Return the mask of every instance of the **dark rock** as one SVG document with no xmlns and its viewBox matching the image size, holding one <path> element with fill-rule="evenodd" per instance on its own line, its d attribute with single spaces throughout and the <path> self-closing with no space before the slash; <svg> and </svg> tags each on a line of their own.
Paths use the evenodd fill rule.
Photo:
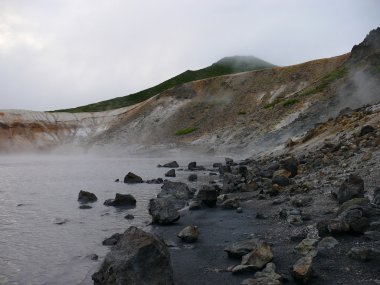
<svg viewBox="0 0 380 285">
<path fill-rule="evenodd" d="M 194 200 L 190 202 L 189 205 L 189 210 L 198 210 L 202 208 L 202 204 L 201 201 L 197 200 Z"/>
<path fill-rule="evenodd" d="M 192 182 L 197 181 L 198 177 L 197 174 L 190 174 L 188 178 L 188 181 Z"/>
<path fill-rule="evenodd" d="M 229 165 L 223 166 L 225 165 L 220 165 L 218 169 L 220 174 L 231 173 L 231 167 Z"/>
<path fill-rule="evenodd" d="M 242 255 L 242 260 L 241 265 L 245 265 L 250 266 L 257 270 L 262 268 L 273 259 L 273 253 L 270 246 L 266 243 L 261 241 L 257 241 L 252 250 L 247 254 L 243 256 Z"/>
<path fill-rule="evenodd" d="M 141 177 L 131 172 L 129 172 L 124 178 L 124 183 L 130 183 L 128 184 L 138 183 L 142 183 L 143 181 Z"/>
<path fill-rule="evenodd" d="M 371 133 L 375 131 L 375 128 L 370 125 L 365 125 L 360 131 L 359 135 L 360 137 L 365 135 L 369 133 Z"/>
<path fill-rule="evenodd" d="M 223 163 L 213 163 L 213 168 L 218 168 L 223 165 L 221 164 Z"/>
<path fill-rule="evenodd" d="M 197 167 L 197 163 L 195 162 L 190 162 L 188 165 L 188 170 L 190 170 L 191 171 L 196 169 Z"/>
<path fill-rule="evenodd" d="M 367 217 L 363 216 L 363 211 L 360 209 L 349 209 L 344 212 L 338 216 L 338 219 L 340 219 L 349 225 L 350 229 L 355 232 L 362 233 L 365 231 L 369 224 L 369 221 Z"/>
<path fill-rule="evenodd" d="M 248 176 L 248 168 L 245 166 L 239 166 L 238 171 L 238 172 L 242 177 L 247 178 Z"/>
<path fill-rule="evenodd" d="M 224 249 L 225 252 L 227 252 L 228 256 L 232 258 L 240 258 L 245 255 L 251 252 L 253 248 L 255 248 L 259 242 L 259 240 L 255 239 L 248 239 L 236 242 L 235 242 L 231 244 Z"/>
<path fill-rule="evenodd" d="M 357 260 L 361 261 L 380 260 L 380 250 L 374 248 L 366 247 L 355 247 L 351 248 L 347 255 L 351 258 Z"/>
<path fill-rule="evenodd" d="M 91 209 L 92 207 L 92 206 L 85 204 L 81 205 L 80 204 L 79 209 Z"/>
<path fill-rule="evenodd" d="M 234 164 L 234 163 L 233 159 L 229 158 L 225 158 L 226 165 L 230 165 L 230 166 Z"/>
<path fill-rule="evenodd" d="M 165 177 L 176 177 L 175 169 L 173 169 L 169 170 L 169 171 L 165 173 Z"/>
<path fill-rule="evenodd" d="M 292 199 L 291 200 L 291 204 L 296 207 L 302 207 L 309 206 L 312 202 L 312 198 L 310 197 L 296 197 Z"/>
<path fill-rule="evenodd" d="M 116 193 L 116 195 L 114 199 L 109 199 L 104 202 L 104 205 L 107 206 L 124 207 L 131 206 L 135 206 L 136 204 L 136 199 L 130 194 L 124 194 Z"/>
<path fill-rule="evenodd" d="M 148 210 L 149 208 L 149 213 L 152 217 L 154 223 L 162 224 L 165 225 L 173 223 L 177 221 L 180 217 L 180 215 L 176 207 L 175 199 L 172 197 L 163 197 L 161 198 L 151 199 L 149 203 Z"/>
<path fill-rule="evenodd" d="M 135 227 L 131 227 L 126 230 L 117 243 L 106 256 L 100 270 L 92 275 L 94 285 L 120 284 L 138 284 L 161 285 L 172 285 L 174 284 L 169 251 L 167 247 L 162 239 L 150 233 L 145 232 Z"/>
<path fill-rule="evenodd" d="M 262 271 L 257 272 L 254 274 L 254 278 L 245 279 L 241 284 L 242 285 L 280 285 L 282 284 L 281 280 L 283 279 L 282 276 L 276 273 L 276 267 L 274 263 L 270 262 L 266 266 Z"/>
<path fill-rule="evenodd" d="M 193 197 L 193 193 L 185 183 L 179 182 L 173 182 L 171 181 L 165 180 L 163 185 L 161 186 L 161 190 L 159 194 L 157 196 L 158 198 L 167 197 L 171 197 L 175 199 L 176 205 L 176 209 L 178 210 L 182 208 L 186 205 L 187 200 L 191 199 Z"/>
<path fill-rule="evenodd" d="M 348 179 L 343 182 L 338 191 L 337 196 L 338 202 L 341 204 L 353 198 L 360 198 L 364 197 L 364 182 L 359 176 L 351 174 Z"/>
<path fill-rule="evenodd" d="M 164 182 L 162 178 L 158 178 L 156 179 L 147 180 L 146 182 L 148 184 L 162 184 Z"/>
<path fill-rule="evenodd" d="M 119 179 L 115 179 L 114 183 L 115 182 L 120 182 L 120 180 Z"/>
<path fill-rule="evenodd" d="M 118 233 L 113 234 L 111 237 L 110 237 L 104 240 L 103 240 L 102 244 L 106 246 L 112 246 L 116 244 L 119 240 L 121 238 L 122 234 Z"/>
<path fill-rule="evenodd" d="M 91 260 L 96 261 L 98 260 L 98 255 L 96 254 L 91 254 L 87 257 Z"/>
<path fill-rule="evenodd" d="M 159 164 L 159 167 L 174 168 L 178 168 L 179 166 L 177 162 L 176 161 L 172 161 L 172 162 L 167 163 L 161 166 Z"/>
<path fill-rule="evenodd" d="M 313 261 L 313 257 L 311 256 L 301 257 L 292 267 L 291 273 L 294 279 L 305 284 L 314 276 Z"/>
<path fill-rule="evenodd" d="M 97 201 L 97 199 L 96 195 L 90 192 L 81 190 L 80 191 L 78 195 L 78 201 L 81 203 L 89 203 Z"/>
<path fill-rule="evenodd" d="M 290 184 L 290 183 L 289 179 L 283 176 L 274 176 L 272 180 L 272 183 L 275 184 L 282 186 L 286 186 Z"/>
<path fill-rule="evenodd" d="M 373 203 L 380 206 L 380 187 L 376 187 L 374 190 Z"/>
<path fill-rule="evenodd" d="M 328 237 L 325 237 L 321 240 L 319 241 L 318 246 L 318 252 L 322 252 L 325 253 L 332 249 L 340 243 L 334 238 L 330 236 L 326 236 Z"/>
<path fill-rule="evenodd" d="M 371 231 L 380 231 L 380 221 L 376 222 L 374 222 L 370 223 L 368 230 Z"/>
<path fill-rule="evenodd" d="M 229 193 L 236 192 L 240 192 L 241 188 L 240 186 L 242 182 L 242 178 L 240 175 L 236 175 L 228 173 L 226 173 L 224 174 L 223 187 L 223 193 Z"/>
<path fill-rule="evenodd" d="M 273 177 L 274 171 L 269 169 L 263 169 L 265 170 L 260 170 L 257 174 L 257 176 L 266 178 L 271 179 Z"/>
<path fill-rule="evenodd" d="M 196 198 L 209 207 L 214 207 L 216 204 L 218 195 L 217 191 L 214 187 L 207 185 L 202 185 L 196 196 Z"/>
<path fill-rule="evenodd" d="M 339 215 L 345 211 L 356 206 L 365 206 L 369 205 L 369 199 L 367 198 L 354 198 L 352 199 L 347 201 L 342 204 L 339 208 L 337 212 L 337 215 Z"/>
<path fill-rule="evenodd" d="M 370 240 L 379 241 L 380 241 L 380 231 L 368 231 L 364 232 L 365 239 L 366 238 Z"/>
<path fill-rule="evenodd" d="M 294 157 L 289 157 L 281 161 L 281 163 L 280 163 L 282 167 L 283 168 L 291 173 L 291 176 L 289 177 L 293 177 L 297 175 L 298 171 L 298 167 L 299 163 L 297 159 Z"/>
<path fill-rule="evenodd" d="M 190 243 L 196 242 L 198 238 L 199 234 L 199 232 L 198 227 L 194 226 L 187 226 L 187 227 L 181 230 L 177 235 L 183 242 Z"/>
<path fill-rule="evenodd" d="M 240 207 L 240 203 L 238 199 L 234 198 L 230 199 L 228 199 L 224 201 L 221 205 L 222 209 L 229 210 L 234 210 Z"/>
<path fill-rule="evenodd" d="M 127 214 L 124 218 L 128 220 L 134 219 L 135 218 L 134 215 L 130 214 Z"/>
</svg>

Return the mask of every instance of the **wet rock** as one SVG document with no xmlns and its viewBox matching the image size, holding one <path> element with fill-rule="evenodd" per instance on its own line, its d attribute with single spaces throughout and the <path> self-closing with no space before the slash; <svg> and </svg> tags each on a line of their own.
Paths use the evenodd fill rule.
<svg viewBox="0 0 380 285">
<path fill-rule="evenodd" d="M 131 284 L 170 285 L 174 284 L 169 251 L 167 247 L 162 239 L 150 233 L 145 232 L 135 227 L 131 227 L 126 230 L 117 243 L 106 256 L 100 270 L 92 275 L 93 280 L 95 285 L 118 284 Z"/>
<path fill-rule="evenodd" d="M 191 171 L 196 169 L 197 167 L 197 163 L 195 162 L 190 162 L 188 165 L 188 170 L 190 170 Z"/>
<path fill-rule="evenodd" d="M 316 250 L 315 246 L 316 246 L 319 240 L 315 239 L 305 238 L 307 239 L 303 239 L 294 249 L 296 253 L 303 255 L 311 254 L 313 251 L 315 254 Z"/>
<path fill-rule="evenodd" d="M 148 210 L 149 208 L 149 213 L 152 217 L 154 223 L 156 223 L 164 225 L 170 224 L 175 222 L 180 218 L 180 214 L 176 208 L 175 198 L 174 200 L 173 197 L 163 197 L 161 198 L 151 199 L 149 203 Z"/>
<path fill-rule="evenodd" d="M 115 182 L 120 182 L 120 179 L 115 179 L 114 183 Z"/>
<path fill-rule="evenodd" d="M 179 166 L 177 162 L 176 161 L 172 161 L 172 162 L 167 163 L 163 165 L 158 165 L 158 167 L 174 168 L 178 168 Z"/>
<path fill-rule="evenodd" d="M 232 210 L 236 209 L 240 207 L 240 203 L 238 199 L 228 199 L 224 201 L 221 205 L 222 209 L 228 210 Z"/>
<path fill-rule="evenodd" d="M 62 225 L 67 223 L 68 221 L 68 219 L 62 218 L 54 218 L 52 222 L 54 223 L 52 224 Z"/>
<path fill-rule="evenodd" d="M 198 177 L 197 174 L 190 174 L 188 178 L 188 181 L 192 182 L 197 181 Z"/>
<path fill-rule="evenodd" d="M 368 247 L 355 247 L 351 248 L 347 255 L 351 258 L 357 260 L 361 261 L 380 260 L 380 250 L 374 248 Z"/>
<path fill-rule="evenodd" d="M 136 199 L 130 194 L 124 194 L 116 193 L 116 195 L 114 199 L 109 199 L 104 202 L 105 207 L 106 206 L 125 207 L 135 206 L 136 204 Z"/>
<path fill-rule="evenodd" d="M 87 257 L 91 260 L 96 261 L 98 260 L 98 255 L 96 254 L 91 254 Z"/>
<path fill-rule="evenodd" d="M 188 243 L 192 243 L 197 241 L 199 235 L 199 231 L 197 226 L 187 226 L 178 233 L 177 236 L 184 242 Z"/>
<path fill-rule="evenodd" d="M 92 206 L 85 204 L 81 205 L 80 204 L 79 209 L 91 209 L 92 207 Z"/>
<path fill-rule="evenodd" d="M 374 189 L 373 202 L 375 205 L 379 205 L 380 207 L 380 187 L 377 187 Z"/>
<path fill-rule="evenodd" d="M 242 213 L 243 211 L 244 210 L 240 207 L 239 206 L 236 210 L 237 213 Z"/>
<path fill-rule="evenodd" d="M 375 128 L 373 126 L 369 125 L 365 125 L 365 126 L 361 128 L 359 135 L 360 137 L 365 135 L 369 133 L 371 133 L 375 131 Z"/>
<path fill-rule="evenodd" d="M 370 239 L 368 240 L 380 241 L 380 231 L 366 231 L 364 234 L 365 238 Z"/>
<path fill-rule="evenodd" d="M 334 238 L 330 236 L 326 236 L 328 237 L 324 237 L 318 244 L 318 252 L 327 252 L 331 249 L 332 249 L 340 243 Z"/>
<path fill-rule="evenodd" d="M 102 244 L 106 246 L 112 246 L 116 244 L 119 240 L 121 238 L 122 234 L 118 233 L 113 234 L 111 237 L 104 239 L 106 240 L 103 240 Z"/>
<path fill-rule="evenodd" d="M 347 180 L 345 180 L 338 190 L 337 195 L 338 202 L 341 204 L 353 198 L 360 198 L 364 197 L 364 181 L 359 176 L 351 174 Z"/>
<path fill-rule="evenodd" d="M 291 273 L 294 279 L 305 284 L 312 278 L 314 277 L 313 261 L 313 257 L 311 256 L 307 256 L 299 259 L 292 267 Z"/>
<path fill-rule="evenodd" d="M 230 166 L 234 164 L 234 160 L 230 158 L 225 157 L 227 158 L 225 158 L 226 165 L 230 165 Z"/>
<path fill-rule="evenodd" d="M 298 173 L 298 167 L 299 163 L 297 159 L 294 157 L 288 157 L 281 161 L 280 164 L 282 167 L 284 169 L 290 172 L 291 173 L 290 178 L 291 178 L 297 175 Z"/>
<path fill-rule="evenodd" d="M 240 258 L 245 255 L 252 251 L 252 249 L 256 247 L 256 246 L 259 242 L 259 240 L 255 239 L 247 239 L 241 241 L 235 242 L 231 244 L 224 249 L 225 252 L 227 252 L 228 256 L 232 258 Z"/>
<path fill-rule="evenodd" d="M 169 171 L 165 173 L 165 177 L 176 177 L 175 169 L 170 169 Z"/>
<path fill-rule="evenodd" d="M 276 267 L 274 263 L 270 262 L 266 266 L 263 270 L 255 273 L 254 278 L 245 279 L 241 284 L 242 285 L 279 285 L 283 284 L 281 282 L 282 276 L 276 273 Z"/>
<path fill-rule="evenodd" d="M 219 166 L 218 170 L 220 174 L 231 173 L 231 167 L 228 165 L 222 165 L 220 166 Z"/>
<path fill-rule="evenodd" d="M 174 182 L 166 180 L 165 180 L 163 185 L 161 186 L 161 190 L 157 197 L 161 198 L 159 197 L 164 197 L 170 195 L 180 200 L 185 200 L 190 199 L 193 195 L 189 188 L 185 183 L 179 182 Z"/>
<path fill-rule="evenodd" d="M 158 178 L 156 179 L 147 180 L 146 182 L 148 184 L 162 184 L 164 182 L 162 178 Z"/>
<path fill-rule="evenodd" d="M 131 220 L 135 218 L 134 215 L 130 214 L 127 214 L 124 218 L 128 220 Z"/>
<path fill-rule="evenodd" d="M 250 266 L 257 270 L 261 269 L 268 263 L 273 259 L 273 253 L 270 246 L 266 243 L 261 241 L 258 241 L 254 246 L 251 252 L 250 252 L 242 257 L 242 260 L 241 265 L 245 265 Z"/>
<path fill-rule="evenodd" d="M 196 196 L 196 198 L 209 207 L 214 207 L 216 204 L 218 195 L 217 191 L 214 187 L 207 185 L 202 185 Z"/>
<path fill-rule="evenodd" d="M 81 190 L 80 191 L 78 195 L 78 202 L 83 203 L 89 203 L 97 201 L 97 196 L 93 193 L 87 191 Z"/>
<path fill-rule="evenodd" d="M 287 178 L 283 176 L 274 176 L 272 180 L 272 184 L 276 184 L 282 186 L 286 186 L 290 184 L 290 180 Z"/>
<path fill-rule="evenodd" d="M 131 172 L 129 172 L 124 178 L 124 183 L 132 184 L 137 183 L 143 183 L 143 181 L 141 177 Z"/>
</svg>

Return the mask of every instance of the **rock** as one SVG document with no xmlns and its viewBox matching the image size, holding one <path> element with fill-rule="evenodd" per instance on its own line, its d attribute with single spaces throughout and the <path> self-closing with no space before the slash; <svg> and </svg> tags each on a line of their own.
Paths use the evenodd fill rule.
<svg viewBox="0 0 380 285">
<path fill-rule="evenodd" d="M 134 215 L 130 214 L 127 214 L 124 218 L 128 220 L 131 220 L 135 218 Z"/>
<path fill-rule="evenodd" d="M 333 233 L 334 234 L 338 233 L 347 232 L 351 229 L 350 228 L 349 224 L 345 221 L 341 219 L 334 219 L 327 222 L 327 229 L 329 233 Z"/>
<path fill-rule="evenodd" d="M 339 244 L 339 242 L 334 238 L 330 236 L 326 236 L 328 237 L 324 237 L 318 244 L 318 248 L 317 246 L 319 252 L 325 252 L 329 251 L 329 250 L 334 248 L 335 246 Z"/>
<path fill-rule="evenodd" d="M 338 190 L 337 197 L 339 204 L 341 204 L 353 198 L 360 198 L 364 197 L 364 182 L 359 176 L 351 174 L 347 180 L 345 180 Z"/>
<path fill-rule="evenodd" d="M 280 164 L 282 167 L 283 168 L 291 173 L 290 178 L 291 178 L 297 175 L 298 173 L 298 167 L 299 163 L 297 159 L 294 157 L 288 157 L 281 161 Z"/>
<path fill-rule="evenodd" d="M 244 210 L 240 207 L 239 206 L 236 210 L 237 213 L 242 213 L 243 211 Z"/>
<path fill-rule="evenodd" d="M 291 273 L 294 279 L 301 282 L 305 284 L 314 276 L 313 261 L 313 257 L 311 256 L 307 256 L 299 259 L 292 267 Z"/>
<path fill-rule="evenodd" d="M 158 178 L 156 179 L 147 180 L 146 182 L 148 184 L 162 184 L 164 182 L 162 178 Z"/>
<path fill-rule="evenodd" d="M 165 177 L 176 177 L 175 169 L 170 169 L 169 171 L 165 173 Z"/>
<path fill-rule="evenodd" d="M 365 206 L 369 204 L 369 199 L 367 198 L 353 198 L 343 203 L 339 208 L 337 212 L 337 215 L 339 215 L 345 211 L 356 206 Z"/>
<path fill-rule="evenodd" d="M 163 197 L 161 198 L 151 199 L 149 203 L 148 210 L 149 208 L 149 213 L 152 217 L 154 223 L 163 224 L 163 225 L 170 224 L 175 222 L 180 218 L 180 214 L 176 208 L 175 200 L 171 197 Z"/>
<path fill-rule="evenodd" d="M 98 260 L 98 255 L 96 254 L 91 254 L 87 257 L 91 260 L 96 261 Z"/>
<path fill-rule="evenodd" d="M 201 201 L 197 200 L 194 200 L 190 202 L 189 205 L 189 210 L 198 210 L 202 208 L 202 204 Z"/>
<path fill-rule="evenodd" d="M 370 223 L 368 230 L 373 231 L 380 231 L 380 221 L 378 222 L 374 222 Z"/>
<path fill-rule="evenodd" d="M 92 207 L 92 206 L 85 204 L 81 205 L 80 204 L 79 209 L 91 209 Z"/>
<path fill-rule="evenodd" d="M 172 162 L 167 163 L 161 166 L 160 164 L 159 167 L 174 168 L 178 168 L 179 166 L 177 162 L 176 161 L 172 161 Z"/>
<path fill-rule="evenodd" d="M 115 179 L 114 183 L 115 182 L 120 182 L 120 179 Z"/>
<path fill-rule="evenodd" d="M 280 169 L 276 171 L 275 171 L 272 176 L 274 177 L 275 176 L 282 176 L 280 177 L 290 178 L 292 174 L 290 171 L 284 169 Z"/>
<path fill-rule="evenodd" d="M 315 246 L 317 245 L 318 241 L 317 239 L 313 239 L 308 238 L 304 239 L 294 248 L 295 252 L 302 255 L 313 254 L 312 252 L 316 253 L 316 249 Z"/>
<path fill-rule="evenodd" d="M 235 175 L 230 173 L 226 173 L 224 174 L 223 185 L 223 193 L 229 193 L 236 192 L 240 192 L 241 188 L 239 188 L 239 186 L 242 182 L 242 177 L 239 175 Z"/>
<path fill-rule="evenodd" d="M 182 200 L 184 201 L 189 199 L 192 198 L 193 194 L 185 183 L 179 182 L 174 182 L 166 180 L 165 180 L 163 185 L 161 186 L 161 190 L 159 194 L 156 196 L 159 198 L 168 196 L 172 196 L 178 200 Z"/>
<path fill-rule="evenodd" d="M 380 207 L 380 187 L 377 187 L 374 189 L 373 202 L 375 205 L 379 205 Z"/>
<path fill-rule="evenodd" d="M 116 193 L 116 195 L 114 199 L 109 199 L 104 202 L 104 205 L 107 206 L 124 207 L 135 206 L 136 204 L 136 199 L 130 194 L 124 194 Z"/>
<path fill-rule="evenodd" d="M 380 260 L 380 250 L 374 248 L 366 247 L 355 247 L 351 248 L 347 255 L 351 258 L 357 260 L 361 261 Z"/>
<path fill-rule="evenodd" d="M 272 184 L 276 184 L 282 186 L 286 186 L 290 184 L 290 183 L 289 179 L 283 176 L 274 176 L 272 180 Z"/>
<path fill-rule="evenodd" d="M 238 171 L 238 172 L 242 177 L 247 178 L 249 174 L 248 169 L 246 166 L 239 166 Z"/>
<path fill-rule="evenodd" d="M 78 201 L 81 203 L 89 203 L 97 201 L 97 196 L 93 193 L 87 191 L 81 190 L 80 191 L 78 195 Z"/>
<path fill-rule="evenodd" d="M 281 219 L 286 219 L 288 223 L 298 225 L 302 224 L 303 220 L 302 219 L 302 214 L 301 210 L 295 208 L 291 208 L 289 209 L 282 209 L 279 214 Z"/>
<path fill-rule="evenodd" d="M 370 240 L 379 241 L 380 241 L 380 231 L 368 231 L 364 232 L 365 239 L 366 238 Z"/>
<path fill-rule="evenodd" d="M 270 262 L 266 266 L 263 270 L 255 273 L 254 278 L 245 279 L 241 284 L 242 285 L 280 285 L 282 284 L 280 280 L 282 279 L 282 276 L 276 273 L 276 267 L 274 263 Z"/>
<path fill-rule="evenodd" d="M 161 285 L 172 285 L 174 284 L 169 251 L 163 240 L 155 235 L 143 231 L 135 227 L 131 227 L 126 230 L 117 243 L 106 256 L 100 270 L 92 275 L 94 285 L 121 284 L 138 284 Z"/>
<path fill-rule="evenodd" d="M 352 231 L 360 233 L 364 233 L 369 224 L 369 220 L 365 217 L 363 215 L 363 211 L 360 209 L 356 208 L 354 209 L 349 209 L 344 212 L 338 216 L 338 219 L 342 220 L 343 222 L 347 223 Z"/>
<path fill-rule="evenodd" d="M 237 274 L 246 272 L 250 271 L 254 271 L 256 270 L 254 266 L 247 265 L 243 265 L 239 264 L 240 265 L 233 266 L 231 269 L 232 274 Z"/>
<path fill-rule="evenodd" d="M 252 266 L 255 270 L 261 269 L 268 263 L 273 259 L 273 253 L 270 246 L 266 243 L 261 241 L 258 241 L 253 248 L 252 251 L 242 257 L 242 260 L 241 265 L 245 265 Z"/>
<path fill-rule="evenodd" d="M 197 174 L 190 174 L 188 178 L 188 181 L 192 182 L 197 181 L 198 177 Z"/>
<path fill-rule="evenodd" d="M 240 203 L 238 199 L 228 199 L 224 201 L 221 206 L 223 210 L 224 209 L 229 210 L 233 210 L 238 208 L 240 207 Z"/>
<path fill-rule="evenodd" d="M 229 165 L 223 166 L 225 165 L 220 165 L 222 166 L 219 166 L 218 170 L 220 174 L 231 173 L 231 167 Z"/>
<path fill-rule="evenodd" d="M 371 159 L 373 155 L 373 153 L 369 151 L 369 152 L 364 153 L 362 157 L 362 161 L 366 162 L 367 161 L 371 160 Z"/>
<path fill-rule="evenodd" d="M 222 163 L 213 163 L 213 168 L 218 168 L 222 166 Z"/>
<path fill-rule="evenodd" d="M 226 157 L 225 159 L 226 165 L 230 165 L 230 166 L 234 164 L 234 163 L 233 159 L 229 158 Z"/>
<path fill-rule="evenodd" d="M 291 204 L 296 207 L 302 207 L 309 206 L 312 202 L 313 199 L 310 197 L 293 197 L 295 198 L 291 199 Z"/>
<path fill-rule="evenodd" d="M 367 134 L 375 131 L 375 128 L 370 125 L 366 125 L 362 127 L 359 134 L 359 137 L 363 136 Z"/>
<path fill-rule="evenodd" d="M 240 258 L 245 255 L 251 252 L 253 248 L 254 248 L 259 244 L 259 240 L 255 239 L 247 239 L 241 241 L 235 242 L 224 248 L 224 251 L 227 252 L 228 256 L 232 258 Z"/>
<path fill-rule="evenodd" d="M 192 171 L 196 169 L 197 167 L 197 163 L 195 162 L 190 162 L 188 165 L 188 170 Z"/>
<path fill-rule="evenodd" d="M 214 207 L 216 204 L 218 195 L 217 191 L 214 187 L 207 185 L 202 185 L 196 196 L 196 198 L 209 207 Z"/>
<path fill-rule="evenodd" d="M 116 244 L 119 240 L 121 238 L 122 234 L 118 233 L 113 234 L 111 237 L 104 239 L 106 240 L 103 240 L 102 244 L 106 246 L 112 246 Z"/>
<path fill-rule="evenodd" d="M 132 184 L 137 183 L 143 183 L 143 181 L 141 177 L 131 172 L 129 172 L 124 178 L 124 183 Z"/>
<path fill-rule="evenodd" d="M 198 227 L 194 226 L 187 226 L 178 233 L 177 235 L 183 242 L 190 243 L 196 242 L 198 238 L 199 234 L 199 232 Z"/>
<path fill-rule="evenodd" d="M 52 222 L 55 224 L 60 225 L 66 224 L 68 221 L 68 219 L 56 218 L 54 218 Z"/>
</svg>

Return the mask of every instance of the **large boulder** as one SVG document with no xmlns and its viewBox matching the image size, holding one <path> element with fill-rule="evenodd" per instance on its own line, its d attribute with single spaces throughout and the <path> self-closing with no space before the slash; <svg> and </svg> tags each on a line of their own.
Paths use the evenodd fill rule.
<svg viewBox="0 0 380 285">
<path fill-rule="evenodd" d="M 196 199 L 200 200 L 204 204 L 209 207 L 213 207 L 216 205 L 218 194 L 216 188 L 208 185 L 202 185 L 196 196 Z"/>
<path fill-rule="evenodd" d="M 173 199 L 174 199 L 176 209 L 178 210 L 184 207 L 185 207 L 187 201 L 193 197 L 193 191 L 192 193 L 187 185 L 187 184 L 180 182 L 173 182 L 166 180 L 165 180 L 163 185 L 161 186 L 161 190 L 159 194 L 157 196 L 158 198 L 169 197 Z"/>
<path fill-rule="evenodd" d="M 124 183 L 130 183 L 128 184 L 138 183 L 142 183 L 143 181 L 141 177 L 131 172 L 129 172 L 124 178 Z"/>
<path fill-rule="evenodd" d="M 359 176 L 352 174 L 351 174 L 348 179 L 344 181 L 342 185 L 340 187 L 336 195 L 339 203 L 341 204 L 353 198 L 360 198 L 364 197 L 364 181 Z"/>
<path fill-rule="evenodd" d="M 87 191 L 81 190 L 80 191 L 78 195 L 78 202 L 82 203 L 86 203 L 93 202 L 97 201 L 97 196 L 93 193 Z"/>
<path fill-rule="evenodd" d="M 106 206 L 125 207 L 135 206 L 136 204 L 136 199 L 130 194 L 124 194 L 116 193 L 116 195 L 114 199 L 109 199 L 104 202 L 105 207 Z"/>
<path fill-rule="evenodd" d="M 95 285 L 125 285 L 130 284 L 153 285 L 170 285 L 174 284 L 169 251 L 163 240 L 155 235 L 146 232 L 135 227 L 130 227 L 125 231 L 116 244 L 106 256 L 98 272 L 94 273 L 92 277 Z"/>
<path fill-rule="evenodd" d="M 176 203 L 174 198 L 172 197 L 163 197 L 161 198 L 151 199 L 149 203 L 148 210 L 149 208 L 149 213 L 152 217 L 153 222 L 156 223 L 164 225 L 170 224 L 176 222 L 180 217 L 180 215 L 176 207 Z"/>
</svg>

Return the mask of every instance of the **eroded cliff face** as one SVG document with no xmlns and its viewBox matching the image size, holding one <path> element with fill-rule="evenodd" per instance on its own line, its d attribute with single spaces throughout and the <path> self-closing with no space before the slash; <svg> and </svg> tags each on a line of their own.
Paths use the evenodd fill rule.
<svg viewBox="0 0 380 285">
<path fill-rule="evenodd" d="M 164 148 L 186 148 L 219 153 L 243 153 L 247 155 L 254 155 L 261 152 L 280 150 L 296 141 L 302 141 L 309 131 L 317 125 L 337 116 L 343 108 L 357 108 L 366 104 L 374 104 L 380 100 L 379 90 L 380 82 L 380 53 L 378 39 L 380 28 L 371 32 L 364 42 L 354 47 L 352 53 L 327 59 L 322 59 L 287 67 L 280 67 L 219 77 L 187 83 L 158 94 L 146 101 L 129 107 L 116 110 L 96 113 L 54 113 L 19 111 L 1 111 L 0 116 L 0 151 L 41 150 L 49 150 L 64 146 L 74 146 L 90 151 L 107 151 L 117 153 L 141 149 Z"/>
</svg>

